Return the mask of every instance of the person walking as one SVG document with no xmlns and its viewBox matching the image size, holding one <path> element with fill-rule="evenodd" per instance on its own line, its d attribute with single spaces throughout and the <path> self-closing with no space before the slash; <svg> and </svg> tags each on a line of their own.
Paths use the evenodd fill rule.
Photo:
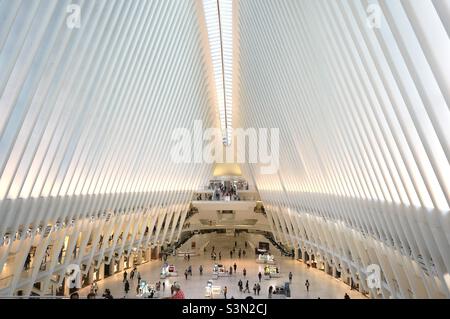
<svg viewBox="0 0 450 319">
<path fill-rule="evenodd" d="M 236 273 L 237 267 L 236 263 L 235 262 L 233 266 L 234 270 L 234 273 Z"/>
<path fill-rule="evenodd" d="M 135 272 L 134 268 L 130 273 L 130 280 L 133 280 L 134 278 Z"/>
<path fill-rule="evenodd" d="M 163 293 L 165 291 L 165 287 L 166 285 L 164 280 L 162 283 L 162 285 Z"/>
<path fill-rule="evenodd" d="M 103 295 L 102 295 L 104 299 L 114 299 L 112 295 L 111 294 L 110 289 L 105 289 L 105 291 Z"/>
<path fill-rule="evenodd" d="M 188 278 L 188 272 L 189 271 L 185 270 L 184 274 L 185 276 L 186 281 Z"/>
<path fill-rule="evenodd" d="M 250 293 L 249 287 L 249 283 L 247 279 L 245 286 L 244 294 L 246 292 Z"/>
<path fill-rule="evenodd" d="M 190 261 L 190 254 L 187 255 L 187 260 Z"/>
<path fill-rule="evenodd" d="M 305 284 L 305 286 L 308 293 L 309 291 L 310 284 L 308 279 L 306 279 Z"/>
<path fill-rule="evenodd" d="M 172 299 L 185 299 L 185 297 L 184 293 L 181 289 L 180 283 L 176 282 L 173 285 L 173 290 L 175 293 L 169 298 Z"/>
<path fill-rule="evenodd" d="M 220 261 L 222 256 L 220 250 L 219 252 L 219 259 Z"/>
<path fill-rule="evenodd" d="M 140 272 L 137 272 L 138 285 L 139 285 L 141 281 L 141 277 Z"/>
<path fill-rule="evenodd" d="M 245 268 L 243 270 L 243 276 L 246 277 L 246 274 L 247 272 Z"/>
<path fill-rule="evenodd" d="M 124 289 L 126 295 L 127 295 L 130 289 L 130 285 L 128 280 L 125 280 Z"/>
<path fill-rule="evenodd" d="M 201 265 L 200 264 L 199 269 L 200 275 L 203 275 L 203 266 Z"/>
<path fill-rule="evenodd" d="M 255 283 L 253 287 L 254 295 L 256 295 L 257 291 L 257 284 Z"/>
<path fill-rule="evenodd" d="M 225 286 L 223 290 L 224 298 L 225 299 L 227 299 L 227 286 Z"/>
<path fill-rule="evenodd" d="M 272 298 L 273 288 L 274 287 L 270 286 L 268 292 L 268 298 L 271 299 Z"/>
<path fill-rule="evenodd" d="M 261 287 L 259 283 L 257 283 L 257 294 L 259 297 L 260 293 Z"/>
<path fill-rule="evenodd" d="M 233 269 L 231 265 L 229 269 L 230 277 L 233 273 Z"/>
<path fill-rule="evenodd" d="M 91 290 L 96 296 L 98 291 L 98 286 L 97 282 L 93 282 L 91 286 Z"/>
<path fill-rule="evenodd" d="M 289 272 L 289 282 L 292 283 L 292 280 L 293 276 L 292 272 Z"/>
<path fill-rule="evenodd" d="M 25 267 L 25 270 L 28 270 L 30 268 L 31 258 L 31 253 L 28 253 L 27 257 L 26 258 L 25 265 L 24 269 Z"/>
<path fill-rule="evenodd" d="M 240 281 L 238 283 L 239 291 L 242 292 L 243 288 L 243 284 L 242 280 L 238 280 Z"/>
<path fill-rule="evenodd" d="M 230 249 L 230 259 L 232 259 L 233 253 L 232 249 L 231 251 Z"/>
<path fill-rule="evenodd" d="M 127 279 L 127 273 L 128 272 L 124 271 L 123 276 L 123 281 L 124 283 Z"/>
<path fill-rule="evenodd" d="M 258 274 L 259 283 L 261 283 L 261 281 L 262 275 L 260 271 Z"/>
</svg>

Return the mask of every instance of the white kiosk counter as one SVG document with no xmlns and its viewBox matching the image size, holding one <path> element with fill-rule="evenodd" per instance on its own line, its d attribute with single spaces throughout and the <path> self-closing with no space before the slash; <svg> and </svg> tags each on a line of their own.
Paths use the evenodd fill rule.
<svg viewBox="0 0 450 319">
<path fill-rule="evenodd" d="M 140 285 L 139 283 L 138 296 L 139 296 L 143 298 L 152 298 L 157 299 L 160 297 L 159 293 L 156 289 L 155 286 L 148 284 L 145 280 L 141 280 Z"/>
<path fill-rule="evenodd" d="M 276 265 L 265 265 L 264 268 L 264 277 L 267 281 L 268 280 L 272 278 L 280 278 L 281 276 L 280 270 L 278 266 Z"/>
<path fill-rule="evenodd" d="M 164 279 L 168 277 L 177 277 L 178 275 L 178 273 L 175 266 L 174 265 L 164 264 L 161 269 L 160 276 L 161 279 Z"/>
<path fill-rule="evenodd" d="M 265 254 L 261 254 L 257 256 L 256 262 L 260 264 L 275 264 L 275 261 L 274 256 L 267 253 Z"/>
<path fill-rule="evenodd" d="M 287 298 L 287 294 L 286 287 L 284 286 L 275 286 L 275 287 L 272 294 L 272 299 L 285 299 Z"/>
<path fill-rule="evenodd" d="M 215 264 L 213 267 L 213 279 L 218 279 L 218 277 L 225 277 L 230 276 L 230 275 L 227 269 L 221 264 Z"/>
<path fill-rule="evenodd" d="M 208 280 L 207 285 L 205 288 L 205 297 L 210 299 L 214 299 L 222 294 L 222 290 L 221 286 L 219 286 L 213 285 L 213 281 L 212 280 Z"/>
</svg>

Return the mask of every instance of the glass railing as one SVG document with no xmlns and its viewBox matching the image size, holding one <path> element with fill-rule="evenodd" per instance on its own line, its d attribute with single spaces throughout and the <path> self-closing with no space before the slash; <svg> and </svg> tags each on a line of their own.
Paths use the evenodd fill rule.
<svg viewBox="0 0 450 319">
<path fill-rule="evenodd" d="M 193 201 L 224 201 L 228 202 L 235 201 L 255 201 L 259 200 L 258 196 L 239 193 L 235 194 L 217 193 L 215 194 L 195 194 L 193 197 Z"/>
</svg>

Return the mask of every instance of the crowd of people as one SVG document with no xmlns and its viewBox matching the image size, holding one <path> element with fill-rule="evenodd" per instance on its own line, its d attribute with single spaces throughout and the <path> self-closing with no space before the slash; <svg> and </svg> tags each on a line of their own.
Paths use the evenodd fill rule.
<svg viewBox="0 0 450 319">
<path fill-rule="evenodd" d="M 231 259 L 234 257 L 232 256 L 237 254 L 237 255 L 240 260 L 241 257 L 244 258 L 246 257 L 246 250 L 241 248 L 237 249 L 237 244 L 235 244 L 234 248 L 230 250 L 229 254 Z M 218 253 L 215 250 L 215 246 L 212 246 L 211 255 L 211 260 L 216 261 L 218 257 L 219 262 L 222 258 L 222 254 L 220 250 Z M 245 246 L 247 249 L 247 244 Z"/>
<path fill-rule="evenodd" d="M 226 271 L 231 276 L 242 276 L 237 283 L 238 289 L 241 294 L 247 294 L 246 298 L 253 298 L 250 296 L 260 296 L 262 289 L 262 282 L 263 274 L 258 272 L 256 281 L 251 284 L 251 278 L 247 278 L 247 270 L 244 266 L 240 271 L 236 258 Z M 140 285 L 142 278 L 136 266 L 128 273 L 126 269 L 123 273 L 123 283 L 124 299 L 128 296 L 132 283 L 136 282 L 136 294 L 140 295 Z M 175 282 L 170 285 L 170 297 L 165 297 L 171 299 L 182 299 L 186 298 L 179 282 Z M 147 297 L 151 298 L 161 296 L 155 293 L 162 291 L 165 296 L 167 281 L 158 281 L 152 286 L 151 293 Z M 244 243 L 244 247 L 239 247 L 236 240 L 234 246 L 230 251 L 230 258 L 233 259 L 233 256 L 238 256 L 238 258 L 242 258 L 246 256 L 246 248 L 248 248 L 247 242 Z M 98 286 L 95 281 L 91 286 L 87 299 L 95 299 L 98 295 Z M 274 294 L 280 293 L 281 288 L 270 285 L 267 289 L 267 298 L 272 298 Z M 211 252 L 211 260 L 222 259 L 222 255 L 221 251 L 216 252 L 216 247 L 212 245 Z M 192 265 L 188 265 L 184 272 L 185 281 L 194 275 Z M 110 289 L 106 288 L 101 296 L 105 299 L 114 299 Z M 306 279 L 304 285 L 306 293 L 309 294 L 311 284 L 308 278 Z M 222 289 L 223 297 L 226 299 L 229 293 L 229 288 L 225 285 Z M 289 272 L 287 277 L 291 285 L 293 282 L 293 273 Z M 203 265 L 199 265 L 198 270 L 201 277 L 204 271 Z M 184 259 L 189 263 L 191 258 L 189 254 L 185 254 Z M 71 294 L 71 298 L 79 298 L 78 292 Z M 350 299 L 349 295 L 345 292 L 344 299 Z M 168 256 L 164 256 L 162 259 L 166 260 Z"/>
<path fill-rule="evenodd" d="M 223 184 L 216 185 L 216 186 L 212 188 L 209 188 L 213 190 L 213 194 L 204 194 L 200 193 L 195 195 L 197 196 L 194 198 L 198 201 L 207 200 L 240 200 L 240 196 L 238 195 L 236 186 L 228 186 L 228 187 Z"/>
<path fill-rule="evenodd" d="M 234 200 L 240 200 L 240 198 L 235 187 L 232 187 L 228 188 L 223 185 L 221 185 L 219 189 L 218 187 L 214 192 L 214 196 L 216 200 L 221 200 L 225 199 Z"/>
<path fill-rule="evenodd" d="M 128 272 L 125 270 L 123 273 L 123 288 L 125 294 L 123 298 L 126 298 L 130 290 L 130 281 L 133 282 L 135 278 L 137 279 L 136 284 L 136 293 L 139 294 L 140 292 L 140 285 L 142 279 L 140 273 L 137 269 L 137 267 L 133 267 L 128 277 Z M 171 293 L 169 299 L 185 299 L 184 292 L 181 290 L 181 286 L 178 282 L 174 282 L 170 288 Z M 154 284 L 155 291 L 150 290 L 150 291 L 147 297 L 149 298 L 153 298 L 156 292 L 160 291 L 165 292 L 166 288 L 166 281 L 159 281 Z M 88 294 L 86 299 L 96 299 L 98 295 L 98 285 L 95 281 L 91 286 Z M 101 297 L 104 299 L 114 299 L 110 289 L 106 287 Z M 79 299 L 79 292 L 75 292 L 70 295 L 70 299 Z M 190 267 L 185 271 L 189 271 L 192 276 L 192 270 Z"/>
</svg>

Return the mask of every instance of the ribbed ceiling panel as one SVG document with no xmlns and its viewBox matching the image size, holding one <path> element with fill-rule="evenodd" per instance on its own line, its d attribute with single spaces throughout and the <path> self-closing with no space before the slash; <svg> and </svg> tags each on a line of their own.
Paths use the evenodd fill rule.
<svg viewBox="0 0 450 319">
<path fill-rule="evenodd" d="M 211 97 L 212 73 L 201 1 L 134 1 L 122 0 L 70 1 L 64 0 L 20 1 L 0 1 L 0 238 L 0 293 L 14 294 L 21 285 L 21 271 L 31 245 L 37 247 L 36 268 L 32 275 L 35 281 L 41 276 L 38 270 L 39 258 L 43 257 L 47 245 L 51 245 L 50 254 L 57 259 L 60 249 L 67 249 L 67 256 L 78 238 L 89 238 L 81 245 L 93 245 L 90 241 L 100 236 L 99 229 L 103 227 L 101 240 L 111 237 L 109 257 L 115 251 L 120 255 L 124 253 L 123 239 L 129 233 L 150 244 L 174 240 L 179 237 L 193 191 L 198 189 L 212 170 L 212 165 L 176 163 L 171 157 L 172 134 L 176 128 L 192 128 L 195 120 L 202 120 L 205 127 L 218 127 L 218 117 Z M 90 257 L 101 261 L 105 252 L 99 248 Z M 43 234 L 47 226 L 56 233 L 51 240 Z M 73 20 L 79 8 L 80 27 Z M 65 236 L 72 236 L 68 246 L 61 241 Z M 145 227 L 150 228 L 151 237 L 143 237 Z M 13 240 L 31 236 L 33 242 Z M 86 223 L 92 216 L 96 229 Z M 85 257 L 81 246 L 80 258 Z M 30 286 L 23 287 L 29 293 Z"/>
<path fill-rule="evenodd" d="M 367 265 L 379 264 L 383 271 L 382 290 L 371 290 L 372 296 L 395 297 L 450 297 L 450 164 L 450 113 L 449 109 L 450 77 L 450 43 L 447 24 L 450 18 L 447 1 L 411 1 L 407 0 L 371 1 L 288 0 L 284 1 L 251 0 L 239 2 L 239 118 L 243 127 L 276 127 L 281 129 L 280 154 L 280 171 L 274 175 L 261 175 L 257 165 L 250 166 L 262 198 L 269 207 L 280 240 L 350 272 L 353 278 L 359 277 L 366 290 Z"/>
<path fill-rule="evenodd" d="M 175 168 L 170 166 L 169 153 L 161 148 L 167 146 L 175 127 L 190 127 L 194 118 L 206 118 L 211 122 L 203 51 L 194 2 L 182 4 L 138 1 L 131 3 L 124 1 L 99 1 L 87 2 L 82 5 L 81 29 L 70 29 L 65 25 L 67 1 L 34 1 L 35 11 L 25 2 L 18 7 L 15 0 L 7 9 L 8 14 L 0 29 L 10 29 L 0 40 L 3 44 L 0 59 L 2 74 L 1 84 L 2 92 L 1 108 L 0 199 L 107 193 L 171 188 L 178 189 L 191 188 L 193 166 L 187 169 L 176 166 L 177 174 L 169 174 Z M 165 184 L 159 181 L 165 176 Z"/>
</svg>

